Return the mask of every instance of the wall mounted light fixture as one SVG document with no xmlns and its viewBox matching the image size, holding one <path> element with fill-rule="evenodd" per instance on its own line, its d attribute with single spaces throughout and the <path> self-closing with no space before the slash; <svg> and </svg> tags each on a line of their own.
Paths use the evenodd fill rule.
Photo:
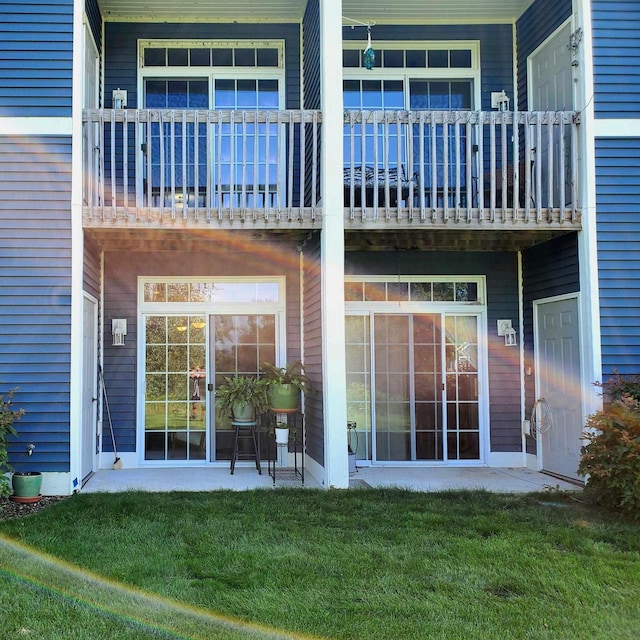
<svg viewBox="0 0 640 640">
<path fill-rule="evenodd" d="M 124 346 L 125 342 L 125 337 L 127 333 L 127 319 L 112 319 L 112 346 Z"/>
</svg>

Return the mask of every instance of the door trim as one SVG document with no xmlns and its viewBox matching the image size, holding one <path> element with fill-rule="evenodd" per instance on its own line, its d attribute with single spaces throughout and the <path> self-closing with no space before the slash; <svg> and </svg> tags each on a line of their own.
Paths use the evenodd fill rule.
<svg viewBox="0 0 640 640">
<path fill-rule="evenodd" d="M 81 427 L 80 465 L 81 483 L 83 485 L 99 467 L 99 459 L 98 432 L 98 399 L 100 395 L 98 391 L 98 376 L 97 372 L 99 351 L 98 347 L 99 325 L 99 303 L 97 299 L 87 292 L 83 292 L 83 320 L 84 318 L 84 306 L 87 301 L 94 305 L 93 316 L 92 320 L 93 326 L 94 339 L 92 348 L 93 352 L 94 371 L 92 373 L 92 386 L 93 390 L 92 397 L 95 401 L 92 400 L 92 437 L 91 450 L 93 451 L 91 463 L 91 471 L 87 474 L 83 476 L 83 468 L 84 460 L 83 456 L 84 442 L 84 426 Z M 84 385 L 84 377 L 87 373 L 84 368 L 84 356 L 83 359 L 83 387 Z M 84 397 L 82 397 L 82 403 L 84 406 Z M 84 333 L 84 319 L 83 321 L 83 335 Z"/>
<path fill-rule="evenodd" d="M 537 299 L 533 301 L 534 356 L 535 384 L 535 395 L 534 402 L 539 396 L 541 382 L 539 376 L 540 369 L 539 365 L 540 359 L 540 345 L 538 319 L 538 308 L 540 305 L 572 299 L 576 300 L 579 327 L 578 338 L 580 341 L 579 348 L 579 352 L 582 353 L 582 312 L 580 291 L 572 293 Z M 582 414 L 581 419 L 583 425 L 586 420 L 585 405 L 585 394 L 583 393 L 584 373 L 584 358 L 580 357 L 580 376 L 581 402 Z M 543 470 L 543 453 L 540 439 L 536 438 L 536 468 L 539 472 Z"/>
</svg>

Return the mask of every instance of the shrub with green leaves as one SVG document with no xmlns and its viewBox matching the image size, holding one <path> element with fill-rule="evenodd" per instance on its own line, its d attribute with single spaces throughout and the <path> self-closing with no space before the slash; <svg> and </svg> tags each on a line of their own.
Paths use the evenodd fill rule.
<svg viewBox="0 0 640 640">
<path fill-rule="evenodd" d="M 587 476 L 586 493 L 600 504 L 617 509 L 640 521 L 640 377 L 626 378 L 616 375 L 612 380 L 602 385 L 607 401 L 603 409 L 589 417 L 585 434 L 586 444 L 582 449 L 582 454 L 578 470 L 580 474 Z"/>
<path fill-rule="evenodd" d="M 13 389 L 4 394 L 0 394 L 0 497 L 5 497 L 9 495 L 11 491 L 9 480 L 5 474 L 13 469 L 8 461 L 7 440 L 8 436 L 16 436 L 17 433 L 13 425 L 24 413 L 24 409 L 14 410 L 11 405 L 15 389 Z"/>
</svg>

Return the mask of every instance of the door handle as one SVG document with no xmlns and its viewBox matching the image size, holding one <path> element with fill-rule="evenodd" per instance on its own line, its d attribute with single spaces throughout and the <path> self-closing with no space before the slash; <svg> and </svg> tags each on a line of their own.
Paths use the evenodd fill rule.
<svg viewBox="0 0 640 640">
<path fill-rule="evenodd" d="M 212 390 L 213 392 L 214 388 L 213 383 L 208 383 L 207 386 L 207 390 L 211 392 Z"/>
</svg>

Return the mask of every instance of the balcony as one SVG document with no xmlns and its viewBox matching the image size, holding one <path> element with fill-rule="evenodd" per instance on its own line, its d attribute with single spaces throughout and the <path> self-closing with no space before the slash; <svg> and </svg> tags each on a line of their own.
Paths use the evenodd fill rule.
<svg viewBox="0 0 640 640">
<path fill-rule="evenodd" d="M 195 228 L 204 225 L 221 228 L 319 228 L 323 222 L 320 183 L 321 112 L 305 110 L 256 111 L 132 110 L 102 109 L 83 112 L 84 160 L 84 226 L 95 228 L 137 226 L 148 228 Z M 577 138 L 579 119 L 575 112 L 527 112 L 389 111 L 346 111 L 344 115 L 344 154 L 343 179 L 345 228 L 493 229 L 566 231 L 580 229 Z"/>
<path fill-rule="evenodd" d="M 83 111 L 84 168 L 83 215 L 85 227 L 127 226 L 134 222 L 149 228 L 172 226 L 195 227 L 204 224 L 221 227 L 246 226 L 272 228 L 292 226 L 313 228 L 320 225 L 319 186 L 319 138 L 321 117 L 319 112 L 289 110 L 273 111 L 122 110 L 102 109 Z"/>
<path fill-rule="evenodd" d="M 413 228 L 417 225 L 438 229 L 456 229 L 455 224 L 480 228 L 508 226 L 512 229 L 579 227 L 577 129 L 579 122 L 576 112 L 366 111 L 348 111 L 345 115 L 344 144 L 345 166 L 344 175 L 345 223 L 346 228 L 364 226 L 379 228 L 382 222 Z"/>
</svg>

